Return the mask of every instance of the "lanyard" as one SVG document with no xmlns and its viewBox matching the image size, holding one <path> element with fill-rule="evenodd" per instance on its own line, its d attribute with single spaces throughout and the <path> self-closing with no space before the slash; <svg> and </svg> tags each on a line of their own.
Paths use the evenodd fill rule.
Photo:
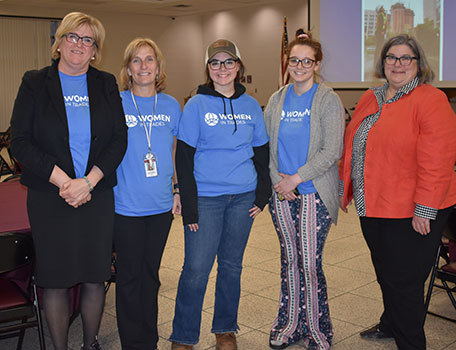
<svg viewBox="0 0 456 350">
<path fill-rule="evenodd" d="M 154 107 L 153 109 L 152 118 L 149 125 L 149 129 L 148 130 L 145 124 L 146 124 L 146 120 L 144 117 L 144 121 L 143 124 L 145 132 L 148 145 L 148 152 L 151 152 L 151 129 L 153 118 L 154 118 L 157 104 L 157 91 L 155 94 L 155 98 Z M 138 113 L 138 118 L 140 119 L 141 114 L 136 102 L 134 96 L 133 92 L 130 90 L 131 96 L 136 109 Z"/>
</svg>

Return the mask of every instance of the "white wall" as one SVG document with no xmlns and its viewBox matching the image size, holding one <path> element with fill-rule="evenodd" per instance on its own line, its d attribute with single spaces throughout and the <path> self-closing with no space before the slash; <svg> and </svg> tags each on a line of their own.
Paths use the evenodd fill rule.
<svg viewBox="0 0 456 350">
<path fill-rule="evenodd" d="M 8 127 L 10 117 L 14 102 L 24 71 L 38 68 L 49 64 L 50 60 L 49 56 L 50 48 L 50 22 L 43 20 L 22 19 L 3 17 L 0 20 L 0 95 L 0 131 L 5 131 Z M 19 36 L 22 40 L 16 40 Z"/>
<path fill-rule="evenodd" d="M 218 38 L 225 38 L 233 41 L 238 45 L 243 61 L 246 66 L 246 74 L 252 75 L 252 84 L 245 84 L 248 93 L 257 99 L 261 105 L 266 105 L 270 95 L 278 89 L 281 46 L 283 27 L 283 17 L 287 16 L 289 41 L 293 39 L 296 29 L 300 27 L 307 28 L 307 0 L 283 1 L 274 5 L 266 5 L 259 8 L 251 8 L 229 11 L 203 16 L 203 41 L 206 46 Z"/>
<path fill-rule="evenodd" d="M 278 87 L 279 67 L 283 17 L 287 16 L 289 38 L 293 39 L 296 28 L 307 26 L 307 0 L 282 0 L 274 4 L 208 14 L 201 16 L 191 16 L 177 17 L 174 21 L 170 18 L 150 15 L 137 15 L 87 11 L 82 7 L 76 7 L 72 10 L 90 13 L 101 20 L 106 29 L 107 36 L 103 50 L 103 59 L 99 68 L 111 72 L 118 77 L 125 47 L 133 39 L 138 36 L 150 37 L 160 46 L 166 58 L 168 79 L 166 92 L 174 96 L 182 105 L 185 98 L 196 86 L 204 81 L 204 56 L 207 45 L 218 38 L 226 38 L 232 40 L 238 45 L 249 75 L 253 77 L 253 84 L 246 84 L 247 91 L 258 100 L 261 105 L 265 105 L 269 97 Z M 0 14 L 24 16 L 62 17 L 69 11 L 56 8 L 29 7 L 4 5 L 0 3 Z M 0 130 L 6 129 L 9 124 L 9 115 L 0 117 Z"/>
<path fill-rule="evenodd" d="M 147 15 L 135 15 L 111 13 L 99 13 L 92 11 L 87 11 L 83 8 L 72 9 L 89 13 L 100 19 L 105 27 L 107 35 L 102 53 L 102 61 L 98 68 L 110 72 L 119 77 L 120 67 L 122 62 L 124 49 L 131 40 L 139 36 L 151 37 L 161 48 L 166 58 L 168 78 L 166 92 L 176 97 L 181 104 L 192 88 L 202 80 L 203 68 L 201 64 L 203 60 L 202 27 L 202 20 L 201 16 L 184 17 L 174 20 L 170 18 Z M 61 18 L 69 11 L 59 9 L 33 8 L 26 8 L 19 6 L 5 6 L 0 3 L 0 14 L 7 15 Z M 10 113 L 0 115 L 0 130 L 6 130 L 10 122 Z M 12 89 L 16 92 L 20 81 L 17 81 Z M 14 101 L 10 101 L 11 109 Z"/>
<path fill-rule="evenodd" d="M 201 65 L 203 58 L 202 48 L 201 17 L 184 17 L 173 20 L 169 18 L 146 15 L 142 16 L 130 16 L 115 14 L 92 14 L 101 20 L 106 29 L 107 35 L 106 44 L 103 50 L 103 60 L 101 68 L 111 72 L 118 77 L 123 57 L 123 53 L 125 48 L 131 40 L 137 37 L 148 37 L 156 41 L 163 52 L 166 61 L 167 85 L 166 92 L 176 97 L 181 104 L 193 86 L 199 81 L 203 71 Z"/>
</svg>

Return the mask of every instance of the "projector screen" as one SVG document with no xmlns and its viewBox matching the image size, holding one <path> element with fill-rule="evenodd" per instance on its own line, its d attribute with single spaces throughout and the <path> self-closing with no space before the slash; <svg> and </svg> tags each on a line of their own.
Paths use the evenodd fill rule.
<svg viewBox="0 0 456 350">
<path fill-rule="evenodd" d="M 407 33 L 415 37 L 423 47 L 427 58 L 435 74 L 434 85 L 441 87 L 456 87 L 456 19 L 456 0 L 345 0 L 341 1 L 327 0 L 320 0 L 319 4 L 312 0 L 311 29 L 318 27 L 324 55 L 321 71 L 322 79 L 335 87 L 364 87 L 371 86 L 379 81 L 373 76 L 376 63 L 382 46 L 390 37 L 403 33 Z M 315 16 L 319 16 L 319 23 L 312 20 Z"/>
</svg>

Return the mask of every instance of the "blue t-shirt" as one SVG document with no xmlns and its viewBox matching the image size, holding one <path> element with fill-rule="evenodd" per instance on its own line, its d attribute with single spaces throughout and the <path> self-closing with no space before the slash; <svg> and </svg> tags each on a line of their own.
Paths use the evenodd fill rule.
<svg viewBox="0 0 456 350">
<path fill-rule="evenodd" d="M 211 197 L 226 194 L 238 194 L 255 190 L 257 185 L 257 174 L 252 160 L 254 147 L 263 146 L 269 139 L 266 130 L 261 108 L 256 100 L 245 94 L 235 99 L 230 100 L 215 96 L 201 94 L 197 94 L 185 105 L 180 123 L 178 138 L 196 149 L 194 160 L 194 174 L 199 196 L 207 196 Z M 233 118 L 236 118 L 237 130 L 235 133 L 235 127 Z"/>
<path fill-rule="evenodd" d="M 91 132 L 90 113 L 86 74 L 75 76 L 67 75 L 59 71 L 67 118 L 69 134 L 69 144 L 75 172 L 77 178 L 81 178 L 85 175 L 87 168 L 87 164 L 90 150 Z"/>
<path fill-rule="evenodd" d="M 128 129 L 128 146 L 124 157 L 117 170 L 118 185 L 114 187 L 115 201 L 115 213 L 126 216 L 143 216 L 159 214 L 169 211 L 173 206 L 172 183 L 173 169 L 172 154 L 173 140 L 177 133 L 181 112 L 179 103 L 172 97 L 162 93 L 158 93 L 155 113 L 152 117 L 156 97 L 146 97 L 134 96 L 141 115 L 139 117 L 129 90 L 120 93 L 125 114 L 126 122 Z M 151 150 L 156 156 L 158 176 L 152 177 L 146 177 L 144 163 L 144 158 L 148 150 L 148 144 L 144 126 L 144 120 L 148 131 L 151 121 Z"/>
<path fill-rule="evenodd" d="M 278 137 L 278 168 L 279 172 L 290 175 L 295 175 L 300 167 L 306 164 L 309 146 L 310 134 L 310 123 L 312 103 L 318 84 L 314 83 L 311 89 L 299 96 L 294 92 L 293 85 L 288 89 L 283 108 Z M 298 184 L 298 191 L 302 194 L 308 194 L 317 192 L 311 180 Z"/>
</svg>

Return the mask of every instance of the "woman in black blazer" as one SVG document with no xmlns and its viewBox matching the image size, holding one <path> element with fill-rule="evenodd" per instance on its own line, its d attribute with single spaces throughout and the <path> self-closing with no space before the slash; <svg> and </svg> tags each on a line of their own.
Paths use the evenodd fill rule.
<svg viewBox="0 0 456 350">
<path fill-rule="evenodd" d="M 56 32 L 55 42 L 52 47 L 53 64 L 38 71 L 25 72 L 15 103 L 11 122 L 12 132 L 12 151 L 22 166 L 23 171 L 21 181 L 28 189 L 27 207 L 36 251 L 36 283 L 44 289 L 44 309 L 55 349 L 67 349 L 68 331 L 70 314 L 69 299 L 69 288 L 81 283 L 81 313 L 83 325 L 83 349 L 101 349 L 96 339 L 104 304 L 104 281 L 109 278 L 114 214 L 113 187 L 117 183 L 115 171 L 122 159 L 126 149 L 127 137 L 123 109 L 114 75 L 94 69 L 90 64 L 98 62 L 105 35 L 103 26 L 95 17 L 74 11 L 65 16 Z"/>
</svg>

